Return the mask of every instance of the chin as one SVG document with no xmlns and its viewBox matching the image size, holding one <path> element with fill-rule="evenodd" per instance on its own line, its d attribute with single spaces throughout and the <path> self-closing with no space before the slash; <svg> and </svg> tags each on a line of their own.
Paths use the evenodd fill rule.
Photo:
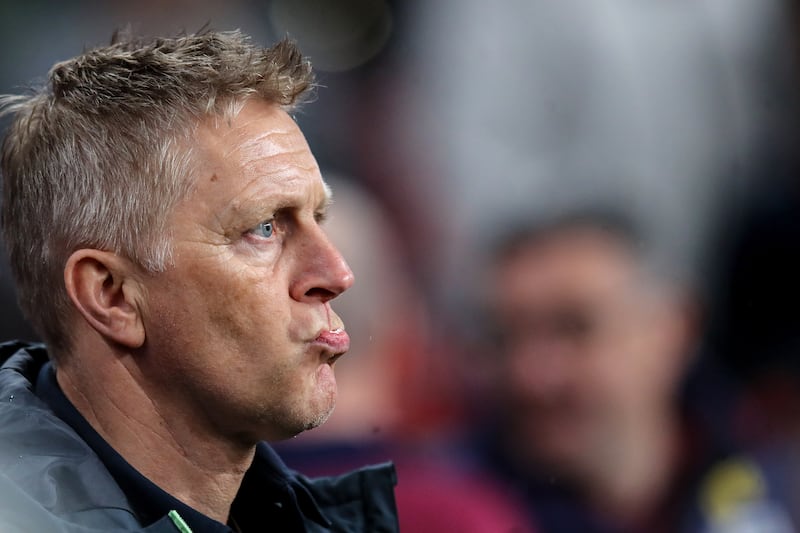
<svg viewBox="0 0 800 533">
<path fill-rule="evenodd" d="M 313 429 L 322 425 L 326 422 L 331 415 L 334 409 L 333 403 L 330 407 L 322 412 L 316 417 L 309 421 L 309 422 L 304 429 L 305 430 Z"/>
<path fill-rule="evenodd" d="M 302 416 L 294 419 L 294 421 L 287 421 L 286 431 L 282 433 L 288 438 L 295 437 L 301 433 L 318 427 L 326 422 L 334 410 L 334 406 L 332 403 L 329 407 L 321 408 L 313 412 L 309 412 Z"/>
<path fill-rule="evenodd" d="M 285 395 L 295 397 L 295 402 L 281 404 L 276 412 L 280 412 L 282 416 L 270 419 L 276 424 L 281 439 L 292 438 L 305 431 L 318 427 L 327 421 L 334 409 L 336 401 L 336 386 L 321 387 L 316 382 L 309 385 L 301 392 L 296 389 L 292 392 L 289 392 Z"/>
</svg>

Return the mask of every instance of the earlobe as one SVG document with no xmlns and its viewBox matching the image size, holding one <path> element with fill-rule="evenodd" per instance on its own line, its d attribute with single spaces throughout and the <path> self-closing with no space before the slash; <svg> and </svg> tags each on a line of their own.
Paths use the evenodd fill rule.
<svg viewBox="0 0 800 533">
<path fill-rule="evenodd" d="M 73 304 L 86 323 L 106 339 L 129 348 L 138 348 L 144 343 L 145 333 L 139 303 L 140 284 L 131 276 L 131 266 L 129 262 L 113 253 L 94 249 L 81 249 L 74 252 L 67 261 L 64 272 L 64 279 L 67 292 Z"/>
</svg>

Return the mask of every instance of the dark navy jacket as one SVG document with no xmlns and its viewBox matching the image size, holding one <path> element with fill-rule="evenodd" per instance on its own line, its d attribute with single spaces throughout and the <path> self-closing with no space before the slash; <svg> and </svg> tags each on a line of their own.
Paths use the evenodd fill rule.
<svg viewBox="0 0 800 533">
<path fill-rule="evenodd" d="M 164 515 L 144 528 L 123 491 L 94 451 L 70 426 L 58 417 L 36 393 L 37 376 L 48 359 L 44 346 L 19 343 L 0 344 L 0 498 L 0 530 L 4 533 L 29 532 L 52 532 L 75 533 L 138 531 L 154 533 L 175 533 L 181 531 L 173 518 Z M 290 531 L 324 532 L 394 532 L 398 530 L 393 488 L 396 481 L 393 467 L 389 464 L 365 468 L 339 477 L 310 479 L 288 469 L 267 444 L 261 444 L 258 451 L 261 467 L 269 469 L 271 478 L 306 502 L 305 512 L 299 507 L 301 525 Z M 265 512 L 264 530 L 287 531 L 285 524 L 270 524 Z M 270 504 L 265 495 L 264 509 Z"/>
</svg>

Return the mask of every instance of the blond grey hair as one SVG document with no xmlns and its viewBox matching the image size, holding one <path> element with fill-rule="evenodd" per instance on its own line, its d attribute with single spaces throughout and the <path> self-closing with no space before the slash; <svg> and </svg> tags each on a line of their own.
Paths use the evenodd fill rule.
<svg viewBox="0 0 800 533">
<path fill-rule="evenodd" d="M 74 250 L 89 248 L 108 250 L 128 258 L 150 272 L 166 269 L 172 253 L 166 220 L 174 207 L 191 189 L 191 137 L 194 129 L 205 116 L 233 117 L 248 98 L 262 98 L 290 111 L 309 93 L 314 81 L 310 65 L 291 41 L 284 39 L 269 49 L 256 46 L 242 32 L 202 32 L 197 34 L 147 40 L 116 34 L 111 43 L 52 66 L 46 87 L 27 95 L 0 95 L 0 115 L 14 115 L 2 146 L 1 168 L 3 183 L 2 228 L 22 310 L 54 352 L 67 350 L 71 343 L 67 323 L 71 305 L 63 283 L 63 268 Z"/>
</svg>

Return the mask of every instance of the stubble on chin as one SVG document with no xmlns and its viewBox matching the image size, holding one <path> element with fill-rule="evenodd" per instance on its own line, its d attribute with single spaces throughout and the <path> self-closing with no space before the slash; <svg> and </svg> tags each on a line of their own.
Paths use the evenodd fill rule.
<svg viewBox="0 0 800 533">
<path fill-rule="evenodd" d="M 265 417 L 272 419 L 263 421 L 279 431 L 277 433 L 284 436 L 283 438 L 293 438 L 305 431 L 311 430 L 324 424 L 329 418 L 333 412 L 335 407 L 335 403 L 334 399 L 329 399 L 329 405 L 310 412 L 307 405 L 305 408 L 289 408 L 284 410 L 282 416 L 274 417 Z"/>
<path fill-rule="evenodd" d="M 334 411 L 335 405 L 332 404 L 331 407 L 314 419 L 309 422 L 303 430 L 308 430 L 313 429 L 322 425 L 326 422 Z"/>
</svg>

